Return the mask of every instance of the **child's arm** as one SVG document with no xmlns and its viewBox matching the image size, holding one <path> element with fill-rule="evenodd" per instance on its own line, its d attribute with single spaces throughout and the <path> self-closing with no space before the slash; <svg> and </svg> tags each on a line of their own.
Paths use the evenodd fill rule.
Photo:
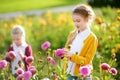
<svg viewBox="0 0 120 80">
<path fill-rule="evenodd" d="M 3 59 L 4 59 L 9 62 L 11 62 L 11 60 L 9 56 L 8 57 L 8 52 L 11 51 L 13 51 L 13 49 L 12 45 L 10 45 Z"/>
<path fill-rule="evenodd" d="M 25 52 L 25 56 L 28 57 L 28 56 L 32 56 L 32 48 L 29 44 L 26 48 Z"/>
<path fill-rule="evenodd" d="M 9 62 L 11 62 L 11 60 L 8 56 L 8 52 L 7 51 L 3 59 Z"/>
<path fill-rule="evenodd" d="M 87 46 L 90 48 L 88 48 L 86 53 L 85 54 L 84 52 L 85 56 L 75 55 L 77 54 L 72 54 L 70 58 L 71 61 L 77 64 L 84 65 L 89 64 L 92 60 L 96 51 L 97 45 L 98 42 L 96 38 L 93 37 L 90 41 L 90 42 Z M 84 53 L 79 53 L 82 54 Z M 87 48 L 88 47 L 86 47 L 86 48 Z"/>
<path fill-rule="evenodd" d="M 29 44 L 26 48 L 25 53 L 25 57 L 23 59 L 25 63 L 25 64 L 30 65 L 31 65 L 31 63 L 27 63 L 26 60 L 27 57 L 32 56 L 32 48 Z"/>
<path fill-rule="evenodd" d="M 23 60 L 27 57 L 32 56 L 32 50 L 31 46 L 27 46 L 25 50 L 25 55 L 21 53 L 21 51 L 18 52 L 21 57 Z"/>
</svg>

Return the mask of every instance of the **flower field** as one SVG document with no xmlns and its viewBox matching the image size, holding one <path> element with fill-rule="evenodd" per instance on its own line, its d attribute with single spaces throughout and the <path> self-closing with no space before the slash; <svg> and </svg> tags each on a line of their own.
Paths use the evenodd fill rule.
<svg viewBox="0 0 120 80">
<path fill-rule="evenodd" d="M 70 12 L 56 12 L 56 13 L 49 11 L 47 11 L 41 15 L 37 16 L 35 15 L 27 16 L 21 15 L 15 18 L 9 19 L 4 20 L 0 19 L 0 55 L 0 60 L 2 60 L 2 59 L 8 48 L 8 47 L 12 42 L 11 35 L 10 37 L 10 32 L 12 28 L 15 24 L 19 24 L 23 26 L 24 26 L 26 33 L 26 41 L 31 45 L 33 50 L 34 62 L 32 65 L 36 67 L 36 73 L 35 78 L 38 80 L 59 80 L 66 80 L 67 75 L 65 71 L 66 64 L 66 58 L 61 59 L 56 57 L 55 54 L 56 50 L 63 48 L 65 44 L 68 35 L 70 31 L 74 29 L 74 26 Z M 99 41 L 96 54 L 93 61 L 93 67 L 94 69 L 92 73 L 93 79 L 94 80 L 119 80 L 120 78 L 120 29 L 120 9 L 114 9 L 107 7 L 109 8 L 100 8 L 102 9 L 96 8 L 94 9 L 96 14 L 96 16 L 95 20 L 91 26 L 91 30 L 95 33 Z M 8 66 L 4 69 L 0 69 L 0 80 L 8 80 L 8 78 L 12 80 L 15 80 L 10 73 L 9 67 L 9 63 Z M 49 45 L 46 49 L 42 44 L 46 41 L 48 41 Z M 104 65 L 101 63 L 105 63 L 109 65 L 109 67 L 107 66 L 108 70 L 104 70 Z M 81 80 L 81 75 L 80 78 Z"/>
</svg>

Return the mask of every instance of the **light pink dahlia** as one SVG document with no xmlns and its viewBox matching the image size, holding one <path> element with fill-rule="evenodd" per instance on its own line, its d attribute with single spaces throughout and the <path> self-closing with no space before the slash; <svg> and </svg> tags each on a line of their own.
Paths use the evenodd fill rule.
<svg viewBox="0 0 120 80">
<path fill-rule="evenodd" d="M 51 80 L 48 78 L 44 78 L 41 80 Z"/>
<path fill-rule="evenodd" d="M 46 50 L 49 46 L 50 48 L 50 44 L 51 45 L 49 41 L 44 42 L 41 46 L 42 50 Z"/>
<path fill-rule="evenodd" d="M 117 75 L 117 71 L 116 68 L 110 68 L 109 72 L 113 75 Z"/>
<path fill-rule="evenodd" d="M 48 61 L 53 65 L 55 66 L 56 64 L 55 60 L 51 57 L 47 57 L 47 61 Z"/>
<path fill-rule="evenodd" d="M 90 66 L 82 66 L 81 68 L 80 66 L 79 72 L 80 70 L 80 74 L 84 77 L 89 76 L 91 72 L 91 70 Z"/>
<path fill-rule="evenodd" d="M 16 80 L 23 80 L 23 76 L 24 75 L 20 74 L 16 77 Z"/>
<path fill-rule="evenodd" d="M 55 52 L 55 57 L 60 59 L 64 58 L 64 49 L 57 49 Z"/>
<path fill-rule="evenodd" d="M 24 74 L 24 70 L 22 68 L 18 68 L 17 71 L 18 76 L 20 74 Z"/>
<path fill-rule="evenodd" d="M 8 56 L 11 60 L 12 59 L 16 58 L 16 55 L 14 51 L 10 51 L 8 52 Z"/>
<path fill-rule="evenodd" d="M 7 65 L 7 61 L 5 60 L 1 60 L 0 63 L 0 69 L 4 69 Z"/>
<path fill-rule="evenodd" d="M 110 68 L 109 64 L 105 63 L 103 63 L 102 62 L 101 67 L 103 70 L 108 70 Z"/>
<path fill-rule="evenodd" d="M 31 76 L 32 78 L 32 73 L 29 71 L 25 71 L 27 72 L 24 72 L 23 76 L 24 80 L 30 80 Z"/>
<path fill-rule="evenodd" d="M 31 66 L 29 68 L 28 66 L 28 70 L 32 73 L 33 76 L 37 71 L 35 67 L 36 66 Z"/>
<path fill-rule="evenodd" d="M 26 62 L 26 63 L 30 64 L 34 61 L 34 57 L 32 56 L 28 56 L 28 58 L 27 56 L 25 60 Z"/>
</svg>

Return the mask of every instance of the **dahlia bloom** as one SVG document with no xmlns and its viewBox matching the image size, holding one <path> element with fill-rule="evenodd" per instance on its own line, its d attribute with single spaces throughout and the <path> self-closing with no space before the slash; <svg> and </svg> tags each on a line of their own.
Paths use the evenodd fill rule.
<svg viewBox="0 0 120 80">
<path fill-rule="evenodd" d="M 109 72 L 113 75 L 117 75 L 117 71 L 116 68 L 110 68 Z"/>
<path fill-rule="evenodd" d="M 41 80 L 51 80 L 48 78 L 44 78 Z"/>
<path fill-rule="evenodd" d="M 34 61 L 34 57 L 32 56 L 28 56 L 30 57 L 26 57 L 25 62 L 26 60 L 26 63 L 30 64 Z"/>
<path fill-rule="evenodd" d="M 85 66 L 80 67 L 79 72 L 80 70 L 80 74 L 84 77 L 89 76 L 91 72 L 91 67 L 87 65 Z"/>
<path fill-rule="evenodd" d="M 24 80 L 30 80 L 30 79 L 32 75 L 33 74 L 29 71 L 25 71 L 27 72 L 24 72 L 23 76 Z"/>
<path fill-rule="evenodd" d="M 42 50 L 46 50 L 49 46 L 50 48 L 50 44 L 51 45 L 49 41 L 44 42 L 41 46 Z"/>
<path fill-rule="evenodd" d="M 64 57 L 64 49 L 57 49 L 55 53 L 55 57 L 61 59 Z"/>
<path fill-rule="evenodd" d="M 36 70 L 35 66 L 32 66 L 28 67 L 28 69 L 32 74 L 33 76 L 36 72 Z"/>
<path fill-rule="evenodd" d="M 16 58 L 16 55 L 14 51 L 10 51 L 8 52 L 8 56 L 11 60 L 12 59 Z"/>
<path fill-rule="evenodd" d="M 108 70 L 110 68 L 109 64 L 105 63 L 103 63 L 102 62 L 101 67 L 103 70 Z"/>
<path fill-rule="evenodd" d="M 56 65 L 56 64 L 55 60 L 51 57 L 47 57 L 47 61 L 49 61 L 52 65 Z"/>
<path fill-rule="evenodd" d="M 17 76 L 16 80 L 22 80 L 23 79 L 23 75 L 21 74 Z"/>
<path fill-rule="evenodd" d="M 17 73 L 18 75 L 23 74 L 24 74 L 24 70 L 22 68 L 18 68 L 20 69 L 17 69 Z"/>
<path fill-rule="evenodd" d="M 5 60 L 1 60 L 0 63 L 0 69 L 4 69 L 7 65 L 7 61 Z"/>
</svg>

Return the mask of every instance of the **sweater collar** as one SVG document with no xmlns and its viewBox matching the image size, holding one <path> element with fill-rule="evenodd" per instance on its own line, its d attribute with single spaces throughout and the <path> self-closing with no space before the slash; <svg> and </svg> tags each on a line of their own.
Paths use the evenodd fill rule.
<svg viewBox="0 0 120 80">
<path fill-rule="evenodd" d="M 78 30 L 76 30 L 76 34 L 79 35 L 83 36 L 84 37 L 89 35 L 91 31 L 88 27 L 87 29 L 86 29 L 83 31 L 78 33 Z"/>
</svg>

